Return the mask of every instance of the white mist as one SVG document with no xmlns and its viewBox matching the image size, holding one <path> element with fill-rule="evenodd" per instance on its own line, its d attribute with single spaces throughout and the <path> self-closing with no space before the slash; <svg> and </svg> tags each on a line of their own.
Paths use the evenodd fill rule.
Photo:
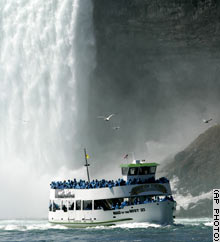
<svg viewBox="0 0 220 242">
<path fill-rule="evenodd" d="M 0 214 L 1 218 L 34 217 L 47 217 L 49 183 L 51 179 L 56 179 L 76 174 L 80 171 L 71 172 L 66 168 L 66 164 L 74 161 L 74 148 L 78 145 L 75 140 L 76 130 L 76 120 L 78 104 L 76 100 L 77 82 L 82 81 L 86 82 L 92 66 L 88 64 L 89 60 L 93 61 L 91 48 L 95 47 L 92 30 L 88 31 L 92 22 L 92 5 L 90 0 L 41 0 L 37 1 L 33 0 L 28 1 L 2 0 L 0 4 L 0 122 L 0 181 L 1 193 Z M 84 63 L 84 71 L 81 75 L 77 68 Z M 86 57 L 88 48 L 90 52 Z M 85 33 L 88 38 L 84 39 Z"/>
</svg>

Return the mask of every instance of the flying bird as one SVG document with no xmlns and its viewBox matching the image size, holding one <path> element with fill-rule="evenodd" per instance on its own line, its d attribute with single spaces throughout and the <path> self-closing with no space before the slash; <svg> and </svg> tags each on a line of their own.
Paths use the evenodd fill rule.
<svg viewBox="0 0 220 242">
<path fill-rule="evenodd" d="M 118 126 L 114 126 L 116 127 L 112 127 L 112 129 L 117 130 L 121 128 Z"/>
<path fill-rule="evenodd" d="M 204 123 L 208 123 L 214 119 L 211 118 L 206 120 L 205 118 L 203 121 Z"/>
<path fill-rule="evenodd" d="M 99 116 L 96 118 L 101 118 L 105 121 L 110 121 L 110 120 L 114 115 L 115 117 L 115 114 L 111 114 L 108 116 Z"/>
</svg>

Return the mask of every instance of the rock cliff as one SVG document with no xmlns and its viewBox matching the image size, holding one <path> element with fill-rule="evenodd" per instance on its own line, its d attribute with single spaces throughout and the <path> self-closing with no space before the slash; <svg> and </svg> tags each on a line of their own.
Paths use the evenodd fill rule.
<svg viewBox="0 0 220 242">
<path fill-rule="evenodd" d="M 189 204 L 185 204 L 187 209 L 184 210 L 184 203 L 182 203 L 180 214 L 186 216 L 212 216 L 212 200 L 210 199 L 212 195 L 211 192 L 213 188 L 219 188 L 220 184 L 220 125 L 215 125 L 197 137 L 187 148 L 175 155 L 173 161 L 166 166 L 167 176 L 172 179 L 178 177 L 178 183 L 176 186 L 176 191 L 178 195 L 182 195 L 181 197 L 184 201 L 184 196 L 190 198 L 185 202 Z"/>
</svg>

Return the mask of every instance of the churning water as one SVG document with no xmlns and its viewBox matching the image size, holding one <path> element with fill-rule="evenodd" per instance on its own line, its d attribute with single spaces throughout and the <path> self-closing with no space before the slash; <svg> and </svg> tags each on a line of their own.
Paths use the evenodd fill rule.
<svg viewBox="0 0 220 242">
<path fill-rule="evenodd" d="M 200 219 L 177 219 L 174 225 L 165 226 L 155 225 L 157 224 L 142 223 L 126 224 L 118 226 L 103 227 L 103 226 L 93 228 L 77 229 L 68 229 L 59 225 L 52 226 L 45 220 L 20 220 L 0 221 L 0 241 L 69 241 L 134 241 L 157 242 L 212 242 L 212 223 L 211 219 L 205 218 Z"/>
</svg>

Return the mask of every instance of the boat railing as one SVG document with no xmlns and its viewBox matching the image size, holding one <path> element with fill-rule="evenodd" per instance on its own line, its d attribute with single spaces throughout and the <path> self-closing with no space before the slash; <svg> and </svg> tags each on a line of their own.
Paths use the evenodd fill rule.
<svg viewBox="0 0 220 242">
<path fill-rule="evenodd" d="M 120 178 L 117 180 L 116 181 L 112 180 L 104 180 L 106 179 L 98 180 L 93 180 L 90 182 L 83 180 L 79 180 L 78 182 L 75 178 L 74 180 L 54 181 L 50 184 L 51 189 L 85 189 L 104 188 L 109 188 L 121 186 L 132 185 L 140 184 L 159 183 L 163 184 L 165 183 L 169 183 L 169 181 L 167 178 L 163 177 L 156 180 L 154 179 L 156 178 L 152 177 L 151 178 L 143 180 L 139 178 L 138 179 L 134 178 L 135 179 L 129 179 L 128 181 L 124 181 L 126 180 Z"/>
</svg>

